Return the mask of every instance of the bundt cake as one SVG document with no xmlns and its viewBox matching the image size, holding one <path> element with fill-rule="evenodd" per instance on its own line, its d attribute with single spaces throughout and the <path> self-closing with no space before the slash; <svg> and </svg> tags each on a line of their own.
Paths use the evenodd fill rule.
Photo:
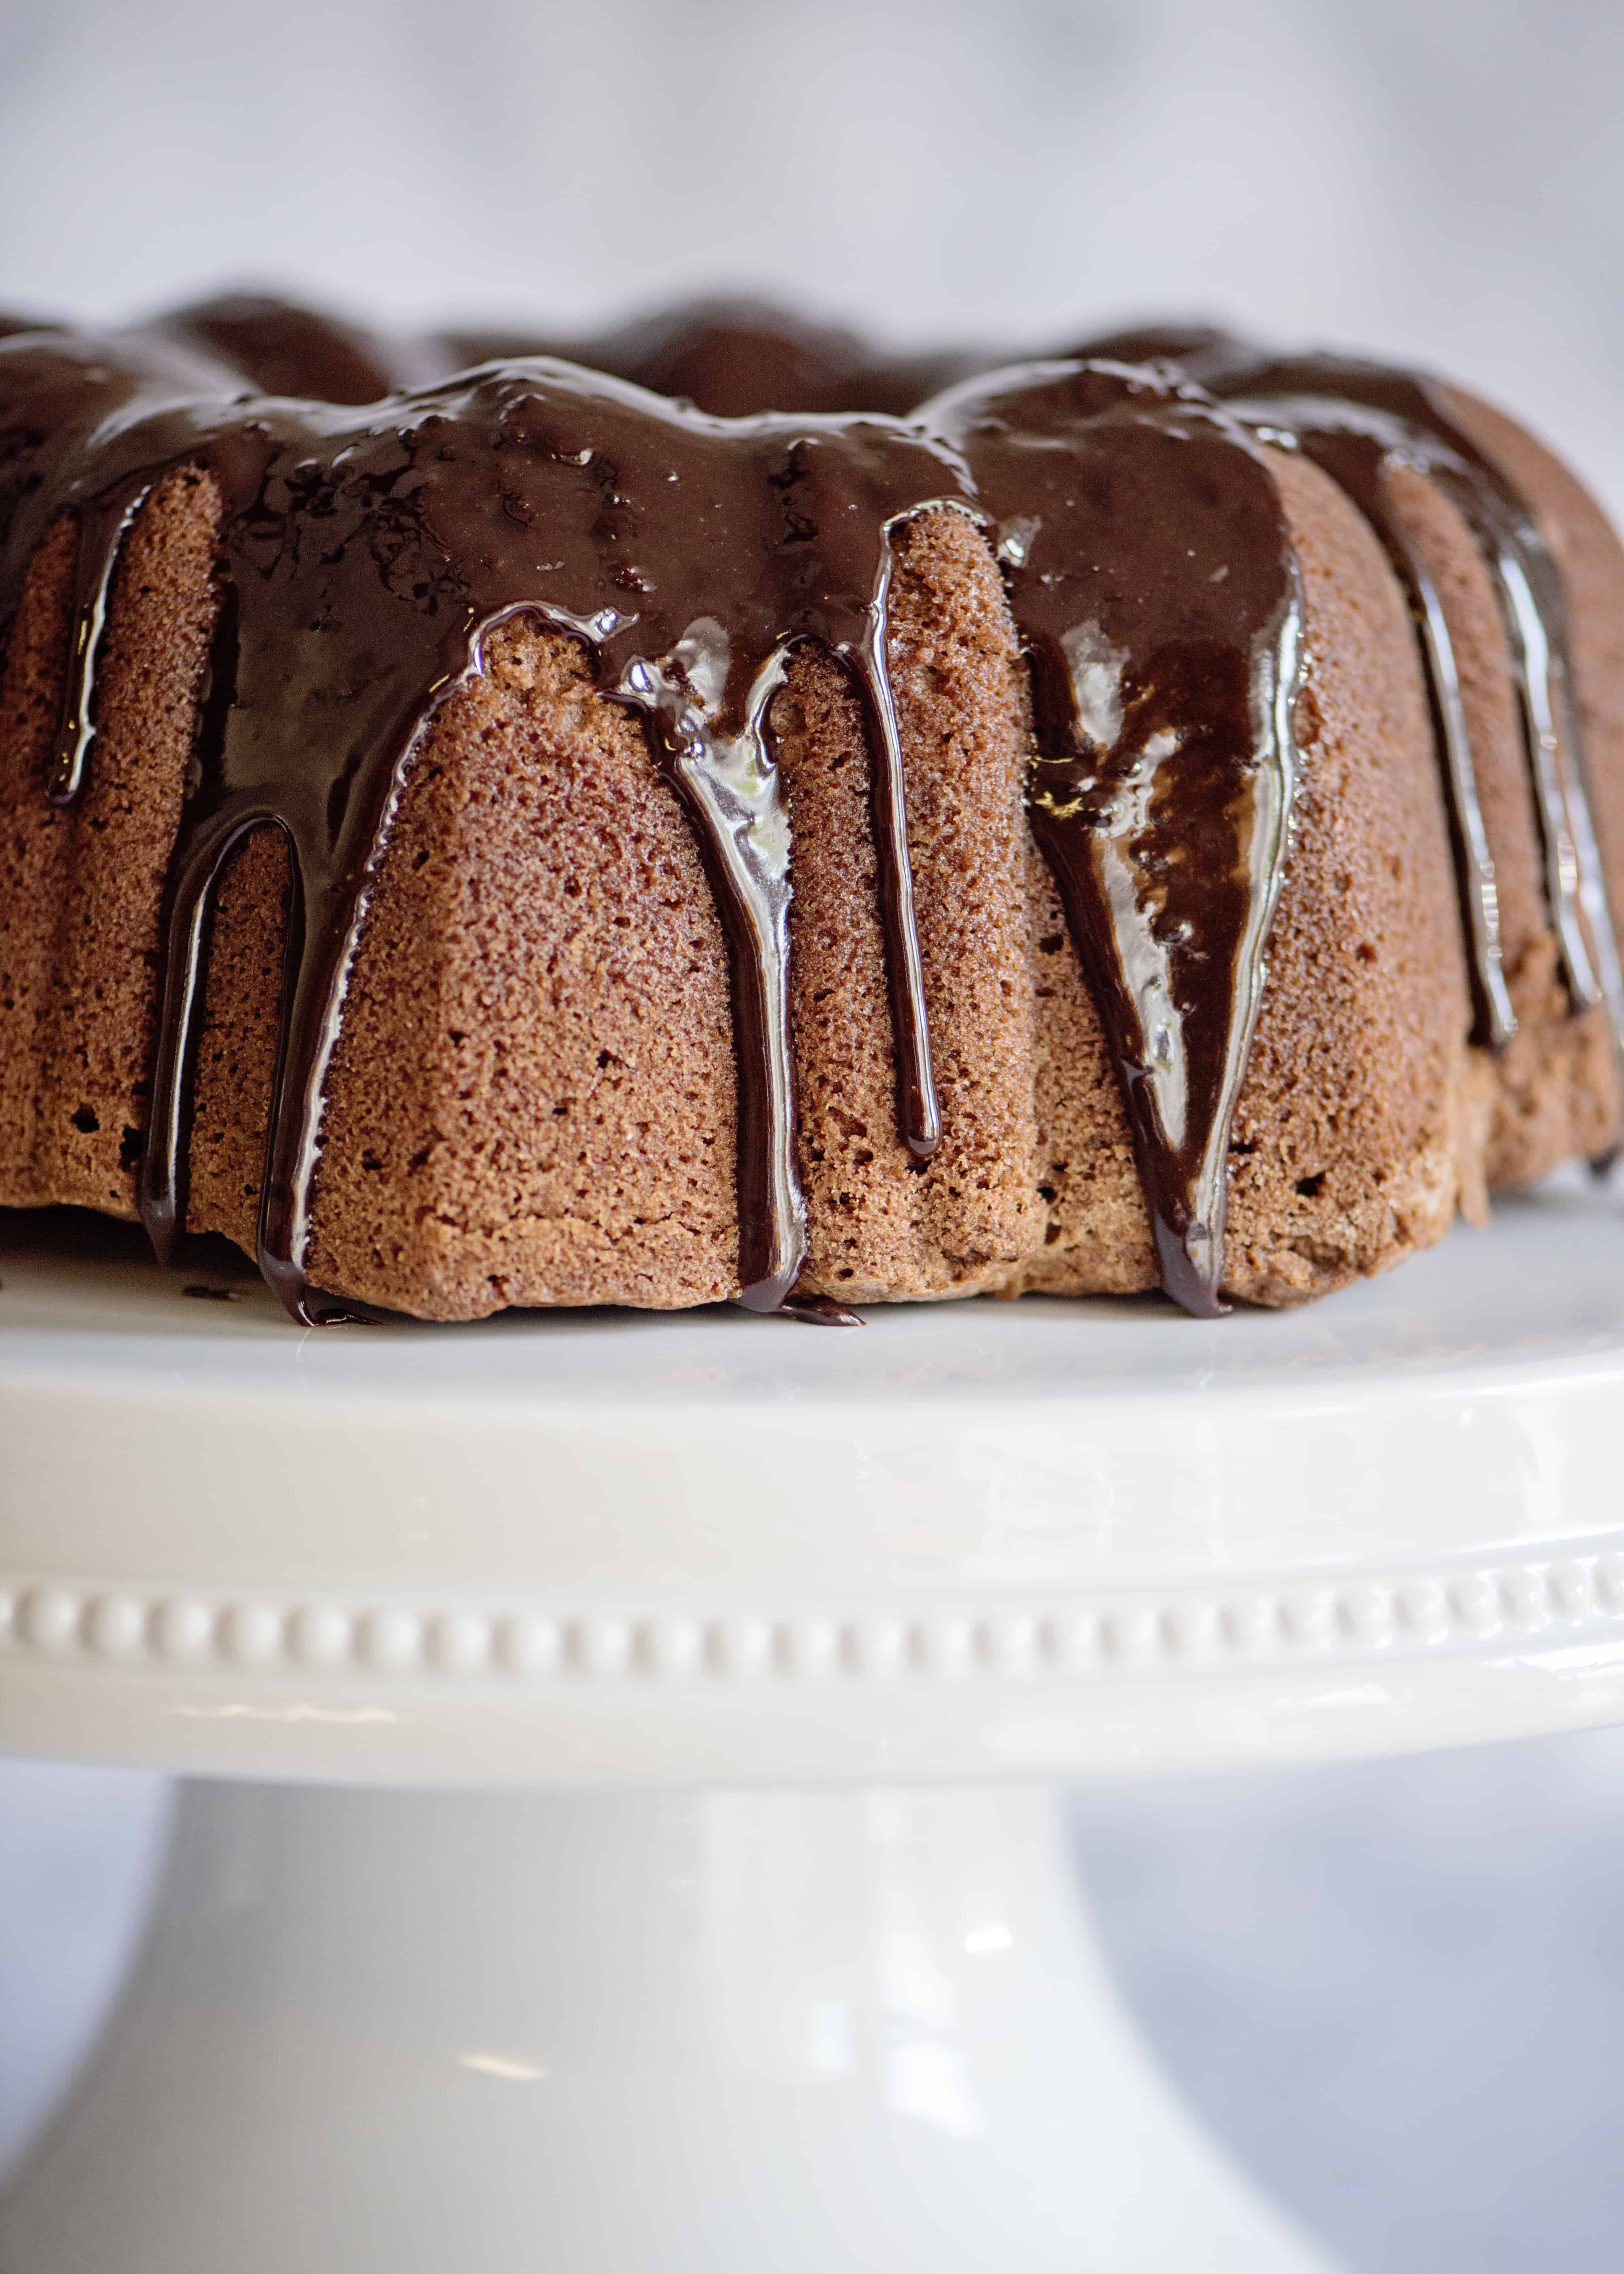
<svg viewBox="0 0 1624 2274">
<path fill-rule="evenodd" d="M 906 365 L 753 307 L 710 306 L 589 343 L 458 335 L 396 342 L 282 304 L 233 297 L 106 337 L 0 318 L 0 1206 L 72 1203 L 144 1220 L 161 1256 L 185 1227 L 248 1248 L 296 1316 L 477 1317 L 510 1305 L 744 1305 L 838 1321 L 850 1304 L 975 1293 L 1167 1291 L 1192 1313 L 1314 1298 L 1433 1242 L 1492 1187 L 1610 1151 L 1620 1132 L 1624 991 L 1609 903 L 1624 906 L 1624 553 L 1583 489 L 1518 425 L 1449 386 L 1342 358 L 1275 358 L 1193 327 L 1136 332 L 1019 364 L 964 352 Z"/>
</svg>

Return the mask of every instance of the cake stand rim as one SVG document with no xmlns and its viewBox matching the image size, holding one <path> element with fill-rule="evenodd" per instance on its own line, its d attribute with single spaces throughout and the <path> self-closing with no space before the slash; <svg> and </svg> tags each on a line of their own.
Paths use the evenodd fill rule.
<svg viewBox="0 0 1624 2274">
<path fill-rule="evenodd" d="M 1553 1215 L 1522 1210 L 1396 1275 L 1347 1314 L 1383 1362 L 1343 1365 L 1340 1326 L 1248 1326 L 1224 1342 L 1140 1317 L 1100 1377 L 1071 1388 L 1065 1367 L 1116 1346 L 1051 1307 L 1020 1322 L 893 1319 L 873 1342 L 732 1322 L 411 1345 L 418 1395 L 390 1390 L 390 1344 L 338 1365 L 323 1343 L 173 1300 L 175 1289 L 133 1267 L 6 1261 L 0 1319 L 0 1741 L 14 1751 L 239 1774 L 432 1782 L 833 1781 L 1044 1775 L 1338 1757 L 1624 1719 L 1624 1511 L 1616 1486 L 1616 1418 L 1624 1404 L 1624 1242 L 1611 1201 L 1568 1196 Z M 530 1396 L 515 1367 L 543 1344 L 577 1365 L 577 1385 Z M 598 1395 L 628 1353 L 665 1371 L 647 1394 Z M 434 1395 L 440 1364 L 462 1367 L 456 1395 Z"/>
</svg>

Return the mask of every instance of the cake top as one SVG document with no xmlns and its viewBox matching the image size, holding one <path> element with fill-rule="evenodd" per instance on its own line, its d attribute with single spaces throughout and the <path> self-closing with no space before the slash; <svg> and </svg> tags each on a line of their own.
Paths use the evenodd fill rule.
<svg viewBox="0 0 1624 2274">
<path fill-rule="evenodd" d="M 1033 675 L 1037 745 L 1027 804 L 1116 1058 L 1168 1291 L 1198 1314 L 1218 1308 L 1228 1141 L 1263 983 L 1263 953 L 1289 840 L 1302 621 L 1296 565 L 1267 451 L 1300 448 L 1323 463 L 1372 517 L 1417 600 L 1461 843 L 1462 899 L 1483 1039 L 1510 1033 L 1487 861 L 1442 613 L 1383 508 L 1382 470 L 1396 457 L 1452 486 L 1499 576 L 1515 628 L 1532 749 L 1565 682 L 1529 661 L 1563 651 L 1561 591 L 1530 517 L 1423 380 L 1327 358 L 1274 363 L 1220 334 L 1187 328 L 1122 335 L 1061 357 L 996 366 L 967 353 L 898 364 L 847 337 L 732 304 L 669 316 L 557 353 L 535 341 L 453 335 L 400 343 L 281 303 L 234 298 L 102 338 L 19 326 L 0 339 L 0 623 L 11 616 L 38 543 L 64 514 L 79 527 L 73 662 L 48 796 L 71 804 L 94 765 L 96 659 L 124 531 L 166 473 L 198 466 L 219 486 L 223 604 L 195 774 L 172 870 L 167 962 L 139 1206 L 162 1253 L 184 1219 L 188 1068 L 207 912 L 229 855 L 252 830 L 278 828 L 293 855 L 294 932 L 259 1239 L 261 1266 L 297 1316 L 333 1315 L 304 1284 L 324 1092 L 350 962 L 404 781 L 439 704 L 471 672 L 494 625 L 525 612 L 590 648 L 604 695 L 636 709 L 700 838 L 732 951 L 740 1100 L 740 1285 L 753 1307 L 791 1306 L 805 1250 L 786 1005 L 792 844 L 771 751 L 770 703 L 795 647 L 813 641 L 843 661 L 861 691 L 876 768 L 875 830 L 896 1036 L 900 1133 L 925 1158 L 940 1135 L 908 857 L 906 787 L 888 669 L 886 605 L 892 532 L 929 510 L 966 515 L 994 546 Z M 1582 900 L 1600 889 L 1588 826 L 1574 831 L 1556 787 L 1546 818 L 1584 842 L 1552 870 L 1553 915 L 1575 1002 L 1620 996 Z"/>
</svg>

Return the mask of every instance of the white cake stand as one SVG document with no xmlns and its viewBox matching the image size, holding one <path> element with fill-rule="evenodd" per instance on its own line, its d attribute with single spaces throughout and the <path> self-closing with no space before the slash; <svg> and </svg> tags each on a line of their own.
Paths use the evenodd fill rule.
<svg viewBox="0 0 1624 2274">
<path fill-rule="evenodd" d="M 1044 1782 L 1085 1772 L 1345 1757 L 1624 1719 L 1624 1237 L 1616 1201 L 1573 1179 L 1373 1285 L 1305 1313 L 1194 1325 L 1155 1305 L 992 1304 L 875 1313 L 861 1334 L 718 1314 L 508 1318 L 480 1329 L 296 1332 L 248 1279 L 214 1262 L 191 1275 L 236 1300 L 189 1299 L 119 1232 L 16 1218 L 0 1226 L 0 1728 L 13 1751 L 158 1765 L 191 1774 L 152 1931 L 118 2014 L 72 2100 L 0 2209 L 0 2263 L 15 2274 L 1301 2274 L 1326 2264 L 1199 2136 L 1155 2075 L 1090 1947 Z"/>
</svg>

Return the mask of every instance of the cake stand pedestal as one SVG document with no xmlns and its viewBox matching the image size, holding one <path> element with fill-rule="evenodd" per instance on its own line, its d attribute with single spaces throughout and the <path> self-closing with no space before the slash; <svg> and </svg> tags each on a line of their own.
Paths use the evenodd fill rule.
<svg viewBox="0 0 1624 2274">
<path fill-rule="evenodd" d="M 101 2049 L 0 2207 L 0 2263 L 19 2274 L 1323 2274 L 1327 2263 L 1192 2127 L 1140 2047 L 1093 1950 L 1046 1785 L 1079 1773 L 1343 1757 L 1624 1719 L 1624 1525 L 1615 1447 L 1624 1398 L 1624 1236 L 1614 1201 L 1575 1182 L 1501 1209 L 1494 1224 L 1318 1311 L 1199 1325 L 1145 1305 L 991 1304 L 873 1314 L 865 1333 L 824 1333 L 734 1315 L 518 1317 L 476 1329 L 294 1332 L 234 1266 L 197 1264 L 198 1301 L 107 1228 L 0 1218 L 0 1730 L 11 1751 L 159 1765 L 189 1774 L 147 1941 Z"/>
</svg>

